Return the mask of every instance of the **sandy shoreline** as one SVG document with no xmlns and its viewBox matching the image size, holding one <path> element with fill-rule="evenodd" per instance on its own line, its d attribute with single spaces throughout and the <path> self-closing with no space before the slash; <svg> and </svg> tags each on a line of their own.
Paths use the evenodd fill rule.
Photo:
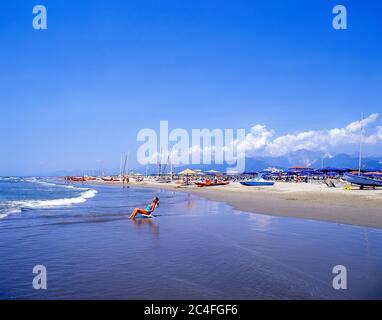
<svg viewBox="0 0 382 320">
<path fill-rule="evenodd" d="M 216 201 L 225 202 L 238 210 L 243 211 L 269 215 L 309 219 L 376 228 L 382 229 L 382 190 L 359 190 L 355 188 L 351 190 L 345 190 L 341 188 L 329 188 L 325 185 L 321 184 L 299 183 L 277 183 L 272 187 L 245 187 L 236 182 L 226 186 L 198 188 L 192 186 L 184 187 L 174 184 L 168 184 L 145 181 L 143 182 L 129 182 L 129 186 L 135 187 L 157 188 L 182 192 L 187 192 Z M 118 185 L 122 183 L 95 182 L 94 183 Z"/>
</svg>

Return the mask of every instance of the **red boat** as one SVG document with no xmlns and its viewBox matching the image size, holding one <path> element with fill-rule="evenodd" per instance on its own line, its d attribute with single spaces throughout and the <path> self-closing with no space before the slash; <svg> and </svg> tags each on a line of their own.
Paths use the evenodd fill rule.
<svg viewBox="0 0 382 320">
<path fill-rule="evenodd" d="M 69 176 L 71 177 L 66 177 L 66 180 L 76 182 L 82 182 L 86 181 L 85 177 L 73 177 Z"/>
<path fill-rule="evenodd" d="M 219 181 L 215 183 L 210 181 L 205 181 L 207 182 L 195 182 L 195 186 L 196 185 L 199 187 L 206 187 L 213 186 L 228 185 L 229 183 L 230 182 L 220 181 Z"/>
</svg>

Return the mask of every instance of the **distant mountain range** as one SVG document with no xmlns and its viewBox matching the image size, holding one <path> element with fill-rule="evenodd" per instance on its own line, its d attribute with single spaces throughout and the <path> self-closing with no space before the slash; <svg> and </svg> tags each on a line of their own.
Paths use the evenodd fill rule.
<svg viewBox="0 0 382 320">
<path fill-rule="evenodd" d="M 273 168 L 286 169 L 293 166 L 306 166 L 318 169 L 323 167 L 358 168 L 358 156 L 345 154 L 340 154 L 329 156 L 325 156 L 320 152 L 316 152 L 305 150 L 299 150 L 285 156 L 277 157 L 247 157 L 245 164 L 245 171 L 259 171 L 271 167 Z M 203 171 L 216 170 L 223 172 L 227 170 L 230 166 L 226 164 L 205 164 L 200 165 L 190 165 L 178 167 L 173 171 L 178 172 L 186 168 L 195 169 L 202 169 Z M 362 159 L 362 169 L 369 169 L 382 170 L 382 156 L 374 157 L 369 156 Z M 154 173 L 158 171 L 157 166 L 150 166 L 147 172 Z"/>
<path fill-rule="evenodd" d="M 334 167 L 358 169 L 358 155 L 338 154 L 330 156 L 324 156 L 324 154 L 320 152 L 315 152 L 304 150 L 299 150 L 285 156 L 277 157 L 247 157 L 246 160 L 245 171 L 260 171 L 269 168 L 287 169 L 292 166 L 307 166 L 319 169 L 322 167 Z M 177 167 L 174 168 L 174 172 L 179 172 L 187 168 L 194 169 L 200 169 L 204 171 L 213 170 L 224 172 L 232 166 L 225 164 L 202 164 L 200 165 L 189 165 Z M 367 156 L 362 159 L 362 169 L 382 170 L 382 156 Z M 50 176 L 81 175 L 95 175 L 99 174 L 99 170 L 80 170 L 66 171 L 62 170 L 45 174 Z M 151 165 L 147 166 L 141 166 L 134 169 L 134 172 L 153 174 L 157 173 L 158 169 L 157 165 Z M 118 174 L 118 170 L 106 170 L 105 175 Z M 169 165 L 166 166 L 162 166 L 162 172 L 169 172 Z"/>
</svg>

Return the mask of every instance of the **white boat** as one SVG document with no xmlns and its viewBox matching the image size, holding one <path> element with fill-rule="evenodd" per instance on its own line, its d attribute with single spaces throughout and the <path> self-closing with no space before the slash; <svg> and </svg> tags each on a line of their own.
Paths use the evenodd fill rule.
<svg viewBox="0 0 382 320">
<path fill-rule="evenodd" d="M 264 175 L 260 174 L 257 178 L 252 180 L 247 181 L 243 181 L 239 183 L 246 186 L 273 186 L 275 182 L 273 181 L 266 180 L 261 177 Z"/>
<path fill-rule="evenodd" d="M 352 184 L 355 184 L 361 186 L 361 188 L 365 187 L 382 187 L 382 180 L 380 180 L 363 176 L 361 175 L 356 175 L 348 173 L 344 175 L 344 179 L 348 182 Z"/>
</svg>

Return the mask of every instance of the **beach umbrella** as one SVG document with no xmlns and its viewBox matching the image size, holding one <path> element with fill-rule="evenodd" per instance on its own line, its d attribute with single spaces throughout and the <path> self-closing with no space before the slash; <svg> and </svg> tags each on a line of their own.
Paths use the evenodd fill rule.
<svg viewBox="0 0 382 320">
<path fill-rule="evenodd" d="M 256 175 L 259 173 L 255 171 L 246 171 L 242 174 L 247 175 Z"/>
<path fill-rule="evenodd" d="M 190 169 L 186 169 L 182 171 L 178 174 L 181 175 L 189 175 L 196 174 L 196 172 Z"/>
<path fill-rule="evenodd" d="M 187 169 L 182 171 L 178 174 L 181 175 L 186 175 L 186 183 L 188 186 L 189 182 L 188 184 L 189 180 L 188 179 L 189 175 L 196 174 L 196 172 L 190 169 Z"/>
<path fill-rule="evenodd" d="M 338 175 L 338 172 L 327 172 L 326 174 L 331 177 L 334 177 Z"/>
<path fill-rule="evenodd" d="M 331 167 L 328 167 L 321 169 L 321 171 L 326 172 L 336 172 L 341 173 L 339 172 L 344 172 L 349 171 L 345 168 L 341 168 Z"/>
</svg>

